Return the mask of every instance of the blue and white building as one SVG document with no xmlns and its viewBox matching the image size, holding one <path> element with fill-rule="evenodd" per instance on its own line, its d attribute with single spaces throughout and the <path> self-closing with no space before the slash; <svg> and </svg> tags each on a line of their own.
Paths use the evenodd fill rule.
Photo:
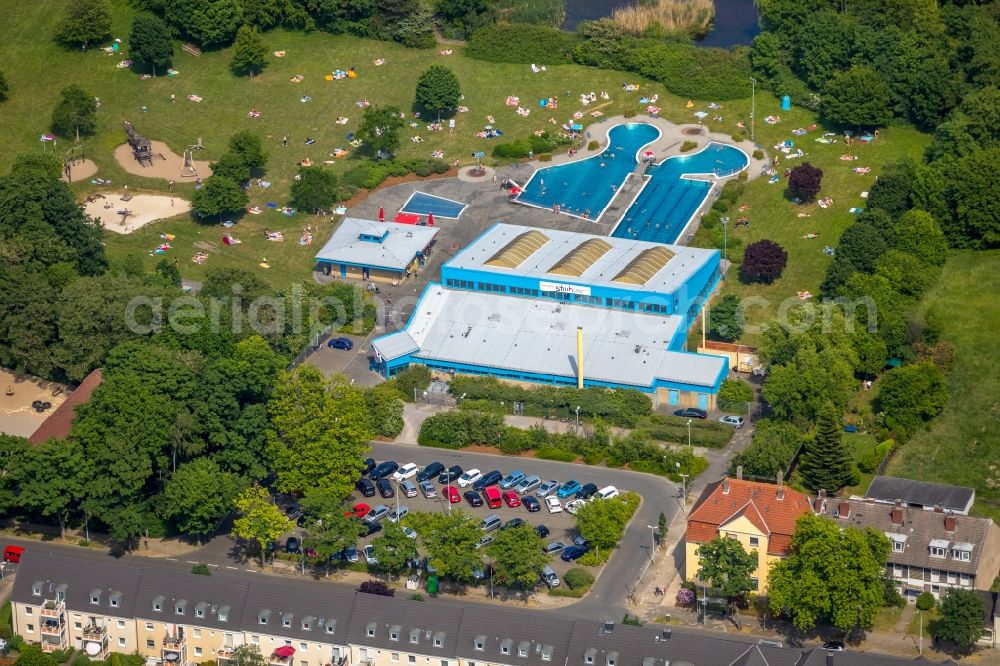
<svg viewBox="0 0 1000 666">
<path fill-rule="evenodd" d="M 516 381 L 576 385 L 581 363 L 584 385 L 632 388 L 651 394 L 655 403 L 713 409 L 719 386 L 728 373 L 728 358 L 685 352 L 688 328 L 721 276 L 719 251 L 497 223 L 441 267 L 441 282 L 427 286 L 405 329 L 373 340 L 373 351 L 378 368 L 387 378 L 415 362 L 446 374 L 486 374 Z M 583 330 L 583 358 L 578 358 L 577 329 Z"/>
<path fill-rule="evenodd" d="M 439 229 L 435 227 L 389 222 L 381 222 L 348 217 L 342 220 L 329 239 L 316 255 L 316 261 L 328 274 L 333 273 L 343 278 L 389 282 L 394 280 L 402 281 L 422 265 L 430 251 Z"/>
</svg>

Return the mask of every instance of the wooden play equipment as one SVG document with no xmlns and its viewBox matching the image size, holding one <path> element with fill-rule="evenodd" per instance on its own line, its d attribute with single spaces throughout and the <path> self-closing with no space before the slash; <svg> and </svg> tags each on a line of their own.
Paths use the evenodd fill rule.
<svg viewBox="0 0 1000 666">
<path fill-rule="evenodd" d="M 153 160 L 150 141 L 145 137 L 137 133 L 132 123 L 126 120 L 123 124 L 126 132 L 129 144 L 133 150 L 133 154 L 141 166 L 151 166 Z"/>
<path fill-rule="evenodd" d="M 76 165 L 85 161 L 85 150 L 83 144 L 78 144 L 68 149 L 64 155 L 64 159 L 63 172 L 67 180 L 71 180 L 72 168 Z"/>
<path fill-rule="evenodd" d="M 204 145 L 200 136 L 196 144 L 188 146 L 184 153 L 183 159 L 183 163 L 181 171 L 181 177 L 187 178 L 190 177 L 198 177 L 198 173 L 193 158 L 193 152 L 196 150 L 204 150 Z"/>
</svg>

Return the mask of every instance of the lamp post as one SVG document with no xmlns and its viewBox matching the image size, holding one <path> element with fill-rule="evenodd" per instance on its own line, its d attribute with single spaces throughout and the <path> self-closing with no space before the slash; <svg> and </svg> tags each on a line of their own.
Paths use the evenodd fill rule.
<svg viewBox="0 0 1000 666">
<path fill-rule="evenodd" d="M 918 645 L 919 655 L 922 656 L 922 646 L 923 638 L 922 634 L 923 620 L 923 612 L 918 609 L 917 612 L 919 616 L 920 620 L 920 624 L 919 639 Z"/>
<path fill-rule="evenodd" d="M 686 480 L 690 474 L 684 474 L 679 471 L 681 467 L 680 462 L 675 462 L 675 465 L 678 470 L 678 474 L 682 479 L 682 495 L 681 502 L 682 512 L 686 507 Z"/>
<path fill-rule="evenodd" d="M 489 569 L 487 573 L 489 578 L 490 584 L 490 596 L 492 600 L 494 598 L 493 577 L 493 565 L 492 558 L 488 553 L 487 555 L 488 565 Z"/>
<path fill-rule="evenodd" d="M 398 521 L 399 505 L 400 484 L 400 480 L 396 480 L 396 485 L 395 500 L 397 521 Z"/>
<path fill-rule="evenodd" d="M 722 279 L 725 280 L 726 278 L 726 273 L 728 269 L 728 227 L 729 217 L 722 217 L 721 220 L 724 230 L 724 255 L 723 255 L 726 266 L 722 273 Z"/>
<path fill-rule="evenodd" d="M 578 405 L 575 410 L 576 416 L 576 427 L 579 428 L 580 424 L 579 415 L 581 407 Z"/>
<path fill-rule="evenodd" d="M 751 122 L 751 141 L 755 143 L 755 93 L 756 79 L 750 76 L 750 80 L 752 85 L 752 99 Z"/>
<path fill-rule="evenodd" d="M 656 545 L 655 532 L 658 526 L 648 525 L 647 526 L 651 531 L 651 541 L 650 562 L 654 561 L 654 554 L 656 549 Z"/>
<path fill-rule="evenodd" d="M 689 449 L 690 449 L 692 445 L 691 438 L 691 429 L 692 419 L 688 419 L 687 423 L 688 443 Z"/>
</svg>

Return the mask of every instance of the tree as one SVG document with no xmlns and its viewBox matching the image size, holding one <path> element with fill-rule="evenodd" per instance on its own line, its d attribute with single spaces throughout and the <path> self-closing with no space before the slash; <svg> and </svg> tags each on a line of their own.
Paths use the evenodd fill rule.
<svg viewBox="0 0 1000 666">
<path fill-rule="evenodd" d="M 234 666 L 267 666 L 267 660 L 263 655 L 258 645 L 244 643 L 235 647 L 230 660 Z"/>
<path fill-rule="evenodd" d="M 976 150 L 955 160 L 942 160 L 939 170 L 946 184 L 945 199 L 951 217 L 943 226 L 951 244 L 959 247 L 982 248 L 1000 247 L 1000 217 L 996 213 L 996 201 L 1000 194 L 1000 147 Z"/>
<path fill-rule="evenodd" d="M 388 597 L 394 597 L 395 589 L 391 587 L 385 582 L 377 580 L 369 580 L 361 583 L 357 591 L 364 594 L 369 594 Z"/>
<path fill-rule="evenodd" d="M 249 201 L 247 193 L 237 182 L 223 176 L 211 176 L 204 181 L 202 188 L 194 193 L 191 204 L 202 217 L 217 217 L 227 213 L 236 213 L 244 210 Z"/>
<path fill-rule="evenodd" d="M 15 666 L 58 666 L 56 659 L 50 654 L 43 652 L 40 644 L 26 644 L 20 648 L 18 660 L 14 662 Z"/>
<path fill-rule="evenodd" d="M 888 213 L 893 219 L 897 219 L 904 213 L 912 207 L 911 194 L 911 185 L 914 175 L 914 165 L 910 162 L 905 160 L 900 162 L 886 165 L 870 188 L 867 208 L 872 209 L 881 209 Z"/>
<path fill-rule="evenodd" d="M 734 294 L 727 294 L 721 298 L 711 310 L 709 315 L 710 329 L 710 334 L 714 337 L 727 342 L 732 342 L 738 339 L 742 334 L 743 328 L 746 322 L 739 297 Z"/>
<path fill-rule="evenodd" d="M 744 598 L 758 587 L 758 582 L 752 578 L 758 567 L 758 554 L 756 550 L 746 551 L 738 540 L 724 536 L 720 536 L 696 548 L 696 554 L 699 558 L 698 577 L 722 595 L 731 603 Z"/>
<path fill-rule="evenodd" d="M 734 379 L 728 378 L 723 381 L 718 394 L 718 399 L 723 403 L 735 404 L 736 403 L 748 403 L 754 401 L 754 394 L 753 387 L 748 383 L 739 379 Z"/>
<path fill-rule="evenodd" d="M 243 491 L 235 500 L 234 505 L 242 515 L 234 521 L 232 533 L 237 538 L 254 542 L 259 546 L 262 566 L 269 545 L 294 527 L 294 522 L 282 513 L 279 507 L 272 503 L 269 493 L 259 486 L 253 486 Z"/>
<path fill-rule="evenodd" d="M 243 130 L 234 133 L 229 140 L 229 151 L 239 156 L 247 167 L 253 171 L 265 168 L 269 156 L 264 149 L 259 135 L 247 130 Z"/>
<path fill-rule="evenodd" d="M 787 252 L 778 244 L 766 238 L 749 245 L 745 248 L 743 261 L 740 267 L 740 278 L 747 282 L 760 282 L 769 284 L 780 277 L 787 262 Z"/>
<path fill-rule="evenodd" d="M 894 245 L 897 249 L 914 256 L 931 266 L 939 266 L 943 264 L 948 254 L 948 247 L 946 238 L 939 224 L 933 216 L 922 210 L 911 210 L 902 214 L 896 223 L 893 238 Z"/>
<path fill-rule="evenodd" d="M 499 531 L 489 549 L 492 560 L 494 582 L 502 586 L 531 588 L 537 583 L 539 573 L 549 562 L 550 556 L 543 552 L 544 540 L 527 524 Z"/>
<path fill-rule="evenodd" d="M 65 536 L 66 523 L 71 513 L 86 495 L 87 485 L 92 475 L 91 463 L 80 444 L 74 441 L 64 442 L 54 440 L 42 444 L 26 453 L 21 467 L 14 472 L 18 490 L 18 503 L 24 509 L 58 521 L 62 536 Z"/>
<path fill-rule="evenodd" d="M 362 529 L 360 522 L 345 515 L 342 497 L 332 495 L 323 489 L 313 489 L 306 492 L 301 501 L 302 510 L 306 519 L 304 524 L 306 531 L 303 545 L 317 552 L 316 558 L 322 562 L 329 562 L 330 556 L 356 543 Z"/>
<path fill-rule="evenodd" d="M 820 191 L 823 173 L 821 169 L 814 167 L 809 161 L 792 168 L 788 180 L 788 189 L 790 194 L 794 197 L 804 202 L 812 201 Z"/>
<path fill-rule="evenodd" d="M 425 524 L 420 527 L 420 538 L 432 565 L 442 575 L 461 581 L 472 581 L 474 571 L 482 566 L 483 560 L 476 547 L 482 535 L 478 521 L 462 510 L 456 510 L 446 514 L 429 514 L 426 518 Z"/>
<path fill-rule="evenodd" d="M 59 40 L 67 44 L 86 46 L 93 42 L 97 42 L 111 34 L 112 28 L 112 14 L 109 0 L 71 0 L 65 8 L 63 17 L 57 28 L 57 36 Z"/>
<path fill-rule="evenodd" d="M 272 294 L 272 286 L 257 274 L 241 268 L 211 267 L 206 273 L 200 295 L 207 298 L 216 299 L 230 299 L 237 295 L 243 300 L 244 304 L 248 304 L 254 300 Z"/>
<path fill-rule="evenodd" d="M 155 265 L 155 272 L 165 280 L 169 284 L 179 288 L 182 284 L 182 280 L 178 266 L 174 263 L 169 261 L 164 257 Z"/>
<path fill-rule="evenodd" d="M 802 444 L 803 436 L 800 430 L 790 423 L 769 419 L 761 419 L 756 423 L 751 444 L 732 459 L 729 472 L 733 476 L 741 466 L 744 478 L 774 480 L 777 474 L 784 474 L 789 467 Z"/>
<path fill-rule="evenodd" d="M 349 384 L 344 375 L 337 376 L 328 382 L 316 367 L 304 365 L 279 376 L 268 406 L 273 425 L 268 431 L 268 457 L 277 476 L 277 487 L 284 492 L 304 492 L 314 489 L 322 489 L 334 496 L 347 497 L 351 493 L 369 452 L 368 441 L 372 436 L 363 390 Z"/>
<path fill-rule="evenodd" d="M 165 73 L 172 63 L 173 45 L 168 28 L 157 16 L 145 13 L 137 15 L 133 22 L 132 28 L 129 38 L 129 55 L 138 66 L 152 68 L 154 72 Z"/>
<path fill-rule="evenodd" d="M 824 88 L 821 106 L 821 114 L 828 120 L 837 124 L 858 127 L 870 127 L 886 125 L 890 117 L 889 104 L 889 87 L 880 74 L 868 67 L 856 65 L 847 70 L 835 73 Z"/>
<path fill-rule="evenodd" d="M 441 65 L 432 65 L 421 74 L 417 82 L 415 100 L 417 105 L 427 110 L 437 112 L 439 118 L 442 111 L 452 110 L 457 107 L 461 97 L 460 85 L 458 79 L 450 69 Z"/>
<path fill-rule="evenodd" d="M 96 126 L 96 105 L 93 96 L 78 85 L 72 84 L 60 90 L 60 99 L 53 111 L 51 127 L 53 132 L 64 137 L 83 136 L 88 136 L 94 133 Z"/>
<path fill-rule="evenodd" d="M 771 611 L 788 615 L 799 630 L 810 630 L 819 623 L 828 623 L 841 630 L 870 629 L 884 601 L 884 575 L 891 546 L 888 537 L 872 528 L 861 530 L 848 526 L 842 529 L 837 523 L 827 518 L 807 513 L 798 519 L 790 548 L 790 556 L 772 563 L 768 578 L 769 603 Z"/>
<path fill-rule="evenodd" d="M 874 273 L 876 262 L 888 249 L 889 245 L 883 233 L 877 225 L 868 222 L 877 211 L 871 211 L 869 215 L 863 215 L 846 229 L 841 236 L 837 250 L 837 256 L 844 261 L 849 261 L 855 270 L 867 273 Z"/>
<path fill-rule="evenodd" d="M 952 641 L 964 650 L 971 650 L 976 644 L 983 631 L 984 604 L 975 590 L 956 588 L 950 588 L 941 604 L 941 619 L 934 623 L 931 629 L 935 637 L 939 640 Z"/>
<path fill-rule="evenodd" d="M 299 167 L 298 178 L 291 184 L 291 193 L 293 201 L 297 207 L 303 210 L 315 212 L 321 210 L 330 208 L 337 199 L 337 178 L 334 173 L 319 166 L 313 167 Z"/>
<path fill-rule="evenodd" d="M 251 170 L 242 157 L 236 153 L 230 151 L 223 154 L 218 161 L 210 164 L 210 168 L 212 173 L 212 178 L 221 179 L 225 179 L 234 183 L 243 183 L 251 178 Z"/>
<path fill-rule="evenodd" d="M 248 25 L 242 25 L 237 32 L 233 48 L 233 54 L 231 64 L 231 69 L 238 74 L 247 73 L 252 77 L 263 70 L 267 63 L 266 59 L 267 49 L 262 40 L 259 32 L 255 27 Z"/>
<path fill-rule="evenodd" d="M 17 474 L 24 468 L 26 459 L 30 451 L 30 445 L 27 439 L 10 435 L 0 434 L 0 512 L 4 515 L 12 515 L 12 511 L 16 506 L 18 497 Z"/>
<path fill-rule="evenodd" d="M 577 529 L 582 537 L 595 547 L 606 550 L 612 549 L 618 544 L 631 517 L 631 512 L 627 503 L 615 497 L 609 500 L 598 499 L 581 506 L 576 516 Z"/>
<path fill-rule="evenodd" d="M 928 611 L 935 607 L 937 602 L 933 594 L 929 591 L 925 591 L 920 593 L 916 601 L 916 606 L 918 610 L 924 611 Z"/>
<path fill-rule="evenodd" d="M 160 508 L 163 516 L 173 521 L 181 532 L 195 537 L 200 541 L 202 537 L 212 534 L 220 521 L 231 511 L 233 500 L 240 491 L 243 484 L 236 475 L 221 470 L 211 458 L 201 457 L 180 466 L 166 483 Z"/>
<path fill-rule="evenodd" d="M 376 434 L 388 438 L 395 438 L 402 430 L 404 425 L 403 416 L 404 404 L 395 388 L 387 383 L 382 383 L 366 390 L 365 399 L 371 424 Z"/>
<path fill-rule="evenodd" d="M 165 18 L 201 46 L 209 48 L 218 47 L 231 43 L 243 21 L 243 3 L 238 0 L 164 0 L 163 9 Z"/>
<path fill-rule="evenodd" d="M 3 72 L 4 71 L 0 71 L 0 102 L 5 101 L 8 97 L 9 89 L 9 85 Z"/>
<path fill-rule="evenodd" d="M 912 434 L 925 422 L 940 413 L 947 401 L 948 397 L 944 382 L 944 377 L 940 369 L 929 361 L 895 368 L 886 373 L 879 385 L 878 404 L 879 411 L 885 412 L 887 425 L 891 428 L 903 430 L 906 434 Z"/>
<path fill-rule="evenodd" d="M 393 155 L 398 148 L 400 143 L 398 132 L 405 124 L 398 107 L 372 105 L 364 110 L 360 124 L 356 132 L 356 137 L 367 145 L 370 151 L 378 155 Z"/>
<path fill-rule="evenodd" d="M 832 404 L 828 404 L 818 418 L 816 429 L 811 438 L 806 443 L 804 456 L 799 466 L 799 471 L 807 488 L 815 492 L 822 489 L 832 493 L 851 483 L 853 472 L 853 462 L 843 442 L 842 431 L 842 421 Z"/>
<path fill-rule="evenodd" d="M 418 558 L 418 552 L 415 540 L 408 537 L 399 524 L 386 520 L 383 524 L 382 534 L 371 541 L 374 549 L 374 555 L 378 562 L 377 567 L 392 574 L 398 574 L 407 568 L 409 562 Z"/>
<path fill-rule="evenodd" d="M 815 421 L 822 409 L 824 403 L 829 400 L 839 407 L 845 406 L 849 398 L 856 389 L 852 361 L 836 350 L 817 351 L 814 346 L 808 345 L 798 350 L 789 363 L 771 366 L 761 391 L 762 395 L 778 418 L 808 422 Z"/>
</svg>

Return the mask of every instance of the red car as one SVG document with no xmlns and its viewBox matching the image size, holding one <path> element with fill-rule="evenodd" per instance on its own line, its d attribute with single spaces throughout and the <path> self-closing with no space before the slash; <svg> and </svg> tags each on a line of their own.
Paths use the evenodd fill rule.
<svg viewBox="0 0 1000 666">
<path fill-rule="evenodd" d="M 453 486 L 445 486 L 442 490 L 447 500 L 451 503 L 457 503 L 461 501 L 461 496 L 457 489 Z"/>
<path fill-rule="evenodd" d="M 521 501 L 515 491 L 511 490 L 506 490 L 502 495 L 502 497 L 507 506 L 511 508 L 517 507 L 521 505 Z"/>
<path fill-rule="evenodd" d="M 371 510 L 371 506 L 366 503 L 358 503 L 349 511 L 345 512 L 345 516 L 352 518 L 364 518 Z"/>
</svg>

